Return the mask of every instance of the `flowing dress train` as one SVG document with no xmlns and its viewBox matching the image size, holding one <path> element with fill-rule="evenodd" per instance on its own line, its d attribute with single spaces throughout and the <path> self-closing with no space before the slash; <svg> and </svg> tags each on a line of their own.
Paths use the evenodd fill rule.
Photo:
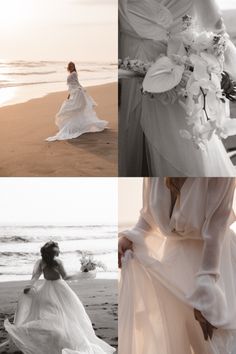
<svg viewBox="0 0 236 354">
<path fill-rule="evenodd" d="M 18 348 L 25 354 L 111 354 L 116 350 L 96 336 L 89 318 L 80 300 L 67 283 L 63 279 L 53 280 L 45 280 L 41 283 L 35 283 L 28 294 L 22 294 L 19 299 L 15 315 L 14 324 L 11 324 L 8 319 L 5 320 L 4 325 L 10 337 Z M 35 282 L 41 273 L 39 269 L 39 263 L 37 263 L 34 273 L 33 281 Z"/>
<path fill-rule="evenodd" d="M 103 130 L 107 127 L 108 123 L 107 121 L 98 118 L 94 109 L 96 105 L 95 101 L 90 97 L 79 83 L 78 81 L 78 77 L 76 72 L 72 72 L 67 78 L 67 82 L 69 90 L 70 97 L 64 101 L 59 111 L 56 116 L 56 124 L 59 128 L 59 132 L 54 136 L 50 137 L 46 139 L 47 141 L 64 140 L 76 138 L 85 133 L 94 132 L 98 132 Z"/>
</svg>

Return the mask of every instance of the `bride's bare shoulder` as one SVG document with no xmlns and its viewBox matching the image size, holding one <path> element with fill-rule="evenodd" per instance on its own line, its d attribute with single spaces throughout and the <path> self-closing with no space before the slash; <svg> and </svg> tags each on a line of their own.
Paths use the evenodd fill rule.
<svg viewBox="0 0 236 354">
<path fill-rule="evenodd" d="M 59 258 L 55 258 L 55 263 L 59 266 L 63 265 L 63 263 L 61 259 Z"/>
</svg>

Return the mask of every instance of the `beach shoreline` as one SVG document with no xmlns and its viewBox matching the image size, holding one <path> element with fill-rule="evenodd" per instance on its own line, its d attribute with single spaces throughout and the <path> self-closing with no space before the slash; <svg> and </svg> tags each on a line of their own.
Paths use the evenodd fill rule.
<svg viewBox="0 0 236 354">
<path fill-rule="evenodd" d="M 97 336 L 104 340 L 112 346 L 117 347 L 118 335 L 117 293 L 117 280 L 91 279 L 83 279 L 83 280 L 67 282 L 79 297 L 85 308 L 93 324 L 93 326 Z M 8 282 L 0 282 L 0 344 L 4 342 L 7 338 L 7 334 L 4 328 L 3 323 L 5 318 L 8 317 L 12 318 L 16 307 L 18 297 L 27 283 L 27 281 L 12 281 Z M 1 352 L 7 354 L 19 353 L 15 347 L 11 345 L 7 345 Z"/>
<path fill-rule="evenodd" d="M 52 94 L 59 93 L 57 94 L 63 93 L 67 96 L 66 84 L 63 82 L 57 82 L 53 83 L 33 84 L 26 85 L 22 85 L 22 86 L 25 90 L 24 94 L 20 93 L 18 97 L 9 99 L 8 101 L 0 102 L 0 109 L 4 107 L 4 108 L 17 105 L 19 104 L 23 104 L 29 102 L 33 100 L 40 99 L 47 97 L 47 96 Z M 97 87 L 107 85 L 111 85 L 116 83 L 117 82 L 113 80 L 109 80 L 105 81 L 104 79 L 104 82 L 98 82 L 100 81 L 94 82 L 91 86 L 91 83 L 84 83 L 80 81 L 81 84 L 85 90 L 95 87 Z M 10 86 L 10 87 L 3 88 L 3 90 L 7 90 L 12 89 L 14 92 L 14 89 L 19 87 Z M 35 86 L 40 86 L 40 89 L 33 93 L 30 91 L 31 89 L 35 90 Z M 28 99 L 24 96 L 27 96 L 31 98 L 28 98 Z"/>
<path fill-rule="evenodd" d="M 67 92 L 63 92 L 51 93 L 41 98 L 33 99 L 26 102 L 13 105 L 5 106 L 0 108 L 0 120 L 1 126 L 0 137 L 1 141 L 0 172 L 0 176 L 5 177 L 24 177 L 28 176 L 51 177 L 75 177 L 84 176 L 89 177 L 98 176 L 117 176 L 117 83 L 94 86 L 85 89 L 91 95 L 98 105 L 96 109 L 98 117 L 109 122 L 108 129 L 98 133 L 90 133 L 84 134 L 78 138 L 66 141 L 46 142 L 45 139 L 50 136 L 54 135 L 57 131 L 55 124 L 55 116 L 59 109 L 62 103 L 67 98 Z"/>
</svg>

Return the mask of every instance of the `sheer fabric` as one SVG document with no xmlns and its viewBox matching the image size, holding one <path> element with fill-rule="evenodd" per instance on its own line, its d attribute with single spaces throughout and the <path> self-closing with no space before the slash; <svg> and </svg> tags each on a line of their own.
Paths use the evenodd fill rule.
<svg viewBox="0 0 236 354">
<path fill-rule="evenodd" d="M 190 354 L 192 349 L 194 354 L 208 353 L 219 354 L 236 354 L 236 284 L 235 277 L 236 243 L 236 236 L 229 226 L 236 220 L 232 208 L 235 185 L 235 180 L 231 178 L 187 178 L 170 217 L 171 199 L 170 192 L 162 178 L 146 178 L 144 182 L 143 205 L 137 225 L 132 230 L 126 230 L 121 233 L 133 242 L 133 252 L 128 252 L 123 261 L 121 277 L 119 301 L 120 309 L 119 336 L 123 339 L 126 330 L 127 341 L 120 343 L 122 349 L 121 353 L 126 352 L 141 354 Z M 193 308 L 200 310 L 206 319 L 218 329 L 214 331 L 213 340 L 205 342 L 199 326 L 193 315 Z"/>
<path fill-rule="evenodd" d="M 194 148 L 189 141 L 184 140 L 180 135 L 179 129 L 188 129 L 183 108 L 177 103 L 167 105 L 160 101 L 141 94 L 141 82 L 137 79 L 121 80 L 121 104 L 119 116 L 120 122 L 119 138 L 120 142 L 119 150 L 120 154 L 119 175 L 124 176 L 142 176 L 141 164 L 137 162 L 142 160 L 143 148 L 141 150 L 144 131 L 147 148 L 147 158 L 150 176 L 183 176 L 192 177 L 199 176 L 208 177 L 220 176 L 224 177 L 235 176 L 235 169 L 229 158 L 221 141 L 215 136 L 208 142 L 206 152 Z M 150 0 L 144 1 L 135 1 L 119 0 L 120 14 L 120 45 L 119 56 L 123 58 L 127 57 L 139 59 L 146 62 L 154 61 L 162 54 L 166 54 L 167 50 L 175 50 L 176 42 L 175 37 L 181 29 L 182 16 L 189 14 L 196 18 L 203 27 L 219 31 L 224 30 L 224 25 L 217 7 L 215 1 L 211 0 L 206 1 L 180 0 L 169 1 L 165 0 L 161 1 Z M 235 73 L 235 65 L 236 51 L 233 45 L 229 40 L 226 56 L 226 68 L 233 76 Z"/>
<path fill-rule="evenodd" d="M 25 354 L 111 354 L 116 350 L 96 336 L 89 318 L 80 300 L 65 281 L 61 279 L 52 281 L 45 280 L 41 283 L 36 283 L 42 272 L 41 261 L 38 261 L 35 266 L 30 284 L 32 290 L 27 294 L 22 294 L 19 299 L 15 315 L 14 324 L 11 324 L 8 319 L 4 321 L 5 328 L 13 341 L 19 349 Z"/>
<path fill-rule="evenodd" d="M 96 105 L 95 101 L 89 96 L 79 83 L 77 74 L 78 73 L 74 72 L 68 75 L 67 81 L 70 97 L 65 101 L 63 103 L 59 111 L 56 116 L 56 124 L 59 128 L 59 132 L 54 136 L 50 137 L 45 140 L 49 141 L 60 140 L 64 140 L 76 138 L 85 133 L 94 132 L 98 132 L 103 130 L 107 127 L 108 122 L 104 120 L 100 120 L 97 116 L 94 108 Z"/>
</svg>

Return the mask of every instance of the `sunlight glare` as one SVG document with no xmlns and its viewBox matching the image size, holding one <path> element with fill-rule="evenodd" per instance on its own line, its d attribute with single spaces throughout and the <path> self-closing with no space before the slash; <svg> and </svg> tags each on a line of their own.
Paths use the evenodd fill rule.
<svg viewBox="0 0 236 354">
<path fill-rule="evenodd" d="M 7 103 L 8 102 L 15 96 L 16 92 L 16 88 L 14 87 L 10 87 L 6 88 L 0 88 L 0 106 L 6 105 Z"/>
<path fill-rule="evenodd" d="M 13 31 L 17 31 L 20 27 L 24 26 L 25 23 L 32 19 L 33 11 L 33 5 L 34 1 L 26 0 L 20 0 L 22 1 L 16 0 L 1 0 L 0 5 L 0 27 L 2 30 Z"/>
</svg>

